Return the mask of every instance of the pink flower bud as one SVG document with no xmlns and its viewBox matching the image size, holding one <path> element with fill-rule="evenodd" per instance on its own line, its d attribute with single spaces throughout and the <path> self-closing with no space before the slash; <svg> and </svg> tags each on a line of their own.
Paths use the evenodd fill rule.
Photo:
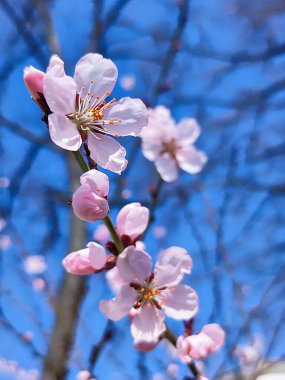
<svg viewBox="0 0 285 380">
<path fill-rule="evenodd" d="M 177 347 L 178 353 L 182 361 L 189 363 L 194 359 L 200 360 L 215 352 L 219 350 L 224 343 L 225 333 L 223 329 L 217 324 L 208 324 L 203 327 L 200 333 L 186 337 L 180 336 L 177 341 Z"/>
<path fill-rule="evenodd" d="M 125 235 L 129 236 L 133 241 L 141 235 L 142 235 L 146 228 L 148 224 L 149 218 L 149 211 L 146 207 L 142 207 L 140 203 L 135 202 L 127 205 L 122 208 L 119 213 L 116 221 L 117 227 L 117 231 L 120 236 Z"/>
<path fill-rule="evenodd" d="M 90 242 L 87 244 L 87 248 L 77 251 L 71 253 L 66 257 L 64 258 L 62 263 L 65 268 L 67 272 L 78 275 L 85 275 L 92 274 L 99 270 L 103 268 L 107 261 L 107 255 L 105 249 L 100 245 L 94 242 Z"/>
<path fill-rule="evenodd" d="M 86 275 L 91 274 L 95 272 L 95 268 L 92 265 L 89 258 L 89 248 L 85 248 L 71 253 L 63 259 L 62 263 L 67 272 L 77 275 Z"/>
<path fill-rule="evenodd" d="M 45 75 L 45 73 L 39 70 L 38 70 L 32 66 L 29 66 L 24 69 L 24 81 L 27 88 L 30 94 L 35 101 L 40 97 L 39 94 L 43 94 L 43 82 Z"/>
<path fill-rule="evenodd" d="M 75 214 L 82 220 L 91 222 L 96 221 L 102 219 L 106 217 L 109 211 L 109 206 L 107 200 L 104 198 L 107 196 L 109 188 L 109 179 L 105 174 L 100 172 L 96 170 L 91 170 L 88 172 L 83 174 L 80 179 L 82 185 L 74 192 L 72 200 L 72 206 Z"/>
</svg>

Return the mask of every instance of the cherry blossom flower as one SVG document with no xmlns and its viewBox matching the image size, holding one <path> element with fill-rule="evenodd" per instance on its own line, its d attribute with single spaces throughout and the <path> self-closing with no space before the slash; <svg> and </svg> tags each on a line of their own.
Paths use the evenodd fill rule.
<svg viewBox="0 0 285 380">
<path fill-rule="evenodd" d="M 50 136 L 54 143 L 63 148 L 72 151 L 78 150 L 83 141 L 87 140 L 88 146 L 92 159 L 100 166 L 119 174 L 126 168 L 127 162 L 125 158 L 126 151 L 112 136 L 137 136 L 147 124 L 147 109 L 140 99 L 123 98 L 117 102 L 115 98 L 106 103 L 105 98 L 111 94 L 117 80 L 118 72 L 113 62 L 98 54 L 89 53 L 82 57 L 76 64 L 74 78 L 65 74 L 63 61 L 56 55 L 52 55 L 44 80 L 44 96 L 52 113 L 48 118 Z"/>
<path fill-rule="evenodd" d="M 177 341 L 177 347 L 178 353 L 182 361 L 186 363 L 190 363 L 194 359 L 202 359 L 215 352 L 219 350 L 224 343 L 225 333 L 223 329 L 217 324 L 208 324 L 203 327 L 200 333 L 195 335 L 191 335 L 186 337 L 180 336 Z"/>
<path fill-rule="evenodd" d="M 11 247 L 12 243 L 11 239 L 9 235 L 2 234 L 1 236 L 0 234 L 0 249 L 2 249 L 4 251 L 8 250 Z"/>
<path fill-rule="evenodd" d="M 77 380 L 89 380 L 91 376 L 90 372 L 86 370 L 85 370 L 78 372 L 77 376 Z"/>
<path fill-rule="evenodd" d="M 136 83 L 136 80 L 134 76 L 132 75 L 125 75 L 121 77 L 120 84 L 123 89 L 127 91 L 131 90 L 135 87 Z"/>
<path fill-rule="evenodd" d="M 187 320 L 193 317 L 196 313 L 198 309 L 198 301 L 196 293 L 192 288 L 186 285 L 179 284 L 185 273 L 190 273 L 192 265 L 191 258 L 183 248 L 177 247 L 172 247 L 160 253 L 159 258 L 152 273 L 152 261 L 150 255 L 144 251 L 138 249 L 133 246 L 129 246 L 118 256 L 117 263 L 118 272 L 124 283 L 121 285 L 120 290 L 116 297 L 109 301 L 104 300 L 100 302 L 100 310 L 109 318 L 116 321 L 122 318 L 132 310 L 136 310 L 131 319 L 131 332 L 134 338 L 135 342 L 155 342 L 165 330 L 164 313 L 170 317 L 179 320 Z"/>
<path fill-rule="evenodd" d="M 129 237 L 133 243 L 138 237 L 142 235 L 146 228 L 148 224 L 149 220 L 149 210 L 145 207 L 141 206 L 141 204 L 137 202 L 132 203 L 128 204 L 121 209 L 117 216 L 116 221 L 116 227 L 117 233 L 121 236 L 125 235 Z"/>
<path fill-rule="evenodd" d="M 142 150 L 145 157 L 151 161 L 154 161 L 157 170 L 164 181 L 171 182 L 177 179 L 178 175 L 178 167 L 191 174 L 195 174 L 201 171 L 207 160 L 205 153 L 196 149 L 193 145 L 200 133 L 200 128 L 195 119 L 191 118 L 184 118 L 176 125 L 170 114 L 169 110 L 163 106 L 159 106 L 149 110 L 149 118 L 148 127 L 143 129 L 140 135 L 142 139 Z"/>
<path fill-rule="evenodd" d="M 43 273 L 46 270 L 47 266 L 45 259 L 45 257 L 40 255 L 31 255 L 27 257 L 26 258 L 24 262 L 24 268 L 26 273 L 31 275 Z"/>
<path fill-rule="evenodd" d="M 263 340 L 261 336 L 257 336 L 252 340 L 251 344 L 250 344 L 243 346 L 237 346 L 235 350 L 234 349 L 234 354 L 238 359 L 242 365 L 248 365 L 256 362 L 260 359 L 263 346 Z"/>
<path fill-rule="evenodd" d="M 43 83 L 45 75 L 45 73 L 37 69 L 32 66 L 29 66 L 24 69 L 24 81 L 27 88 L 32 98 L 36 101 L 40 98 L 44 91 L 43 90 L 44 85 Z"/>
<path fill-rule="evenodd" d="M 87 244 L 87 248 L 83 249 L 73 252 L 68 255 L 63 259 L 62 263 L 67 272 L 77 275 L 87 275 L 95 273 L 103 268 L 107 261 L 108 257 L 105 250 L 101 245 L 94 242 L 90 242 Z"/>
<path fill-rule="evenodd" d="M 72 200 L 72 206 L 75 214 L 82 220 L 91 222 L 99 220 L 105 218 L 109 212 L 109 207 L 107 199 L 109 188 L 109 181 L 108 176 L 103 173 L 93 169 L 81 175 L 80 180 L 81 186 L 74 192 Z"/>
</svg>

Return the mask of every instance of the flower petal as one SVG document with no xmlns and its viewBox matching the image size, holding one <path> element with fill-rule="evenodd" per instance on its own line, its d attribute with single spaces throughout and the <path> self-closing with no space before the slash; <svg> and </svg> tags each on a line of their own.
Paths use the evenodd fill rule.
<svg viewBox="0 0 285 380">
<path fill-rule="evenodd" d="M 107 108 L 104 112 L 104 120 L 106 121 L 111 119 L 115 121 L 114 124 L 108 124 L 105 128 L 111 133 L 120 136 L 128 136 L 126 135 L 137 136 L 141 132 L 142 128 L 147 125 L 148 118 L 148 114 L 147 109 L 143 102 L 139 99 L 127 98 L 121 98 L 118 102 L 113 103 L 109 109 Z M 117 120 L 123 120 L 120 122 L 115 122 Z"/>
<path fill-rule="evenodd" d="M 171 155 L 167 153 L 164 153 L 160 155 L 155 159 L 155 164 L 156 168 L 163 180 L 167 182 L 171 182 L 177 179 L 178 173 L 177 166 L 175 161 Z"/>
<path fill-rule="evenodd" d="M 90 262 L 89 257 L 89 250 L 90 249 L 86 248 L 71 253 L 64 258 L 62 262 L 63 265 L 67 272 L 77 275 L 86 275 L 94 273 L 94 269 Z"/>
<path fill-rule="evenodd" d="M 107 175 L 94 169 L 93 169 L 81 175 L 80 180 L 81 185 L 89 185 L 90 188 L 92 192 L 101 197 L 104 197 L 108 195 L 109 189 L 109 179 Z"/>
<path fill-rule="evenodd" d="M 94 242 L 90 242 L 86 245 L 89 249 L 89 257 L 91 265 L 96 269 L 99 269 L 103 268 L 106 263 L 107 259 L 107 254 L 105 250 L 101 245 Z"/>
<path fill-rule="evenodd" d="M 137 298 L 136 292 L 131 289 L 129 285 L 122 285 L 120 291 L 116 297 L 109 301 L 102 300 L 99 305 L 100 311 L 108 318 L 116 321 L 124 317 L 131 309 Z"/>
<path fill-rule="evenodd" d="M 118 71 L 115 65 L 111 60 L 103 58 L 103 55 L 90 53 L 85 55 L 80 59 L 76 65 L 75 70 L 74 79 L 76 83 L 78 91 L 79 93 L 84 86 L 86 88 L 82 92 L 82 97 L 85 97 L 88 91 L 96 96 L 105 97 L 107 92 L 111 93 L 115 85 L 118 75 Z M 95 82 L 91 84 L 90 91 L 89 86 L 92 80 Z"/>
<path fill-rule="evenodd" d="M 80 147 L 82 142 L 81 137 L 75 126 L 67 117 L 62 114 L 54 114 L 49 115 L 48 120 L 50 136 L 53 142 L 57 145 L 64 149 L 72 151 L 77 151 Z"/>
<path fill-rule="evenodd" d="M 65 74 L 63 61 L 57 56 L 53 55 L 51 58 L 50 63 L 44 78 L 44 96 L 51 111 L 55 113 L 66 115 L 75 111 L 76 85 L 73 78 L 70 77 Z"/>
<path fill-rule="evenodd" d="M 189 254 L 184 248 L 173 246 L 161 252 L 156 263 L 154 271 L 156 280 L 156 284 L 159 286 L 164 285 L 175 285 L 179 283 L 182 279 L 185 273 L 190 274 L 192 267 L 192 260 Z"/>
<path fill-rule="evenodd" d="M 178 132 L 178 137 L 180 144 L 184 146 L 185 147 L 187 147 L 195 142 L 199 136 L 201 132 L 200 126 L 198 124 L 195 118 L 184 118 L 180 120 L 181 121 L 177 124 Z"/>
<path fill-rule="evenodd" d="M 116 140 L 111 137 L 101 134 L 93 133 L 89 132 L 88 135 L 88 147 L 91 153 L 91 157 L 97 164 L 105 169 L 107 169 L 119 174 L 126 168 L 127 164 L 127 160 L 125 159 L 126 151 Z"/>
<path fill-rule="evenodd" d="M 119 271 L 120 276 L 125 279 L 128 283 L 135 282 L 142 283 L 148 276 L 151 271 L 152 265 L 152 261 L 150 255 L 144 251 L 137 249 L 133 246 L 129 246 L 118 256 L 117 267 Z"/>
<path fill-rule="evenodd" d="M 140 308 L 138 313 L 133 317 L 131 327 L 131 332 L 135 340 L 136 341 L 151 342 L 156 343 L 160 336 L 166 329 L 164 322 L 164 316 L 162 312 L 153 306 L 144 305 Z"/>
<path fill-rule="evenodd" d="M 212 341 L 211 350 L 211 352 L 214 352 L 220 349 L 220 348 L 224 343 L 225 337 L 225 333 L 224 331 L 218 324 L 214 323 L 212 324 L 208 324 L 203 327 L 201 331 L 202 332 L 206 334 Z"/>
<path fill-rule="evenodd" d="M 141 203 L 135 202 L 127 205 L 122 208 L 119 213 L 117 217 L 116 223 L 117 227 L 117 231 L 120 236 L 124 234 L 129 236 L 133 240 L 142 234 L 145 230 L 148 224 L 149 218 L 149 210 L 145 207 L 141 206 Z"/>
<path fill-rule="evenodd" d="M 194 146 L 188 146 L 190 147 L 180 149 L 177 153 L 176 156 L 178 163 L 179 167 L 183 170 L 191 174 L 195 174 L 201 171 L 208 159 L 204 152 L 196 149 Z"/>
<path fill-rule="evenodd" d="M 196 292 L 189 286 L 180 284 L 175 288 L 166 290 L 162 292 L 163 296 L 164 296 L 163 305 L 166 315 L 174 319 L 181 320 L 187 320 L 191 318 L 197 313 L 198 309 L 198 298 Z"/>
<path fill-rule="evenodd" d="M 109 208 L 108 201 L 104 198 L 97 195 L 91 191 L 89 185 L 81 185 L 74 193 L 72 199 L 72 206 L 75 214 L 82 220 L 92 222 L 105 218 L 109 212 Z"/>
</svg>

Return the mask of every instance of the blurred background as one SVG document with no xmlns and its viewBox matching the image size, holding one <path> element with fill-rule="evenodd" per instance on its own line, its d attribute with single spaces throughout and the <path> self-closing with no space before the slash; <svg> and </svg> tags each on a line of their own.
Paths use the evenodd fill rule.
<svg viewBox="0 0 285 380">
<path fill-rule="evenodd" d="M 197 290 L 200 300 L 200 310 L 194 322 L 194 331 L 198 332 L 205 323 L 219 322 L 227 332 L 225 348 L 204 362 L 205 374 L 211 379 L 278 380 L 285 379 L 284 359 L 285 351 L 285 229 L 285 173 L 284 169 L 285 141 L 285 64 L 285 1 L 204 0 L 0 0 L 1 35 L 0 82 L 0 150 L 1 158 L 0 181 L 1 200 L 0 237 L 1 260 L 0 345 L 0 380 L 84 379 L 81 371 L 89 370 L 95 379 L 128 380 L 179 380 L 191 375 L 179 361 L 171 348 L 162 342 L 154 351 L 144 354 L 134 350 L 127 318 L 111 326 L 97 308 L 99 299 L 112 297 L 103 273 L 90 277 L 67 276 L 60 263 L 69 251 L 83 248 L 88 241 L 96 238 L 98 223 L 84 224 L 74 218 L 68 202 L 81 174 L 73 156 L 52 143 L 38 107 L 30 98 L 22 80 L 24 66 L 31 65 L 45 71 L 52 53 L 58 53 L 65 62 L 67 73 L 71 74 L 78 59 L 87 52 L 98 52 L 113 60 L 120 71 L 114 95 L 118 98 L 125 96 L 140 97 L 150 107 L 161 104 L 168 106 L 177 122 L 183 117 L 195 117 L 203 130 L 196 146 L 208 154 L 209 160 L 201 174 L 193 176 L 181 171 L 178 182 L 163 185 L 158 202 L 153 211 L 154 219 L 145 241 L 148 252 L 155 258 L 161 249 L 174 245 L 185 247 L 193 257 L 194 269 L 187 282 Z M 111 184 L 110 202 L 113 221 L 121 206 L 137 200 L 147 206 L 154 205 L 150 190 L 156 186 L 158 177 L 153 164 L 142 156 L 139 139 L 130 138 L 120 140 L 128 151 L 129 167 L 120 177 L 109 173 Z M 184 324 L 168 321 L 177 335 L 182 333 Z"/>
</svg>

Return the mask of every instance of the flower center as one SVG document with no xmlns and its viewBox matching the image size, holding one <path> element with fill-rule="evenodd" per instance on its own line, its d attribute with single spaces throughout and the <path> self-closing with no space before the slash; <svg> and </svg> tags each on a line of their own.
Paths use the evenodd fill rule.
<svg viewBox="0 0 285 380">
<path fill-rule="evenodd" d="M 104 112 L 111 107 L 112 104 L 116 102 L 116 99 L 114 98 L 110 101 L 106 103 L 105 98 L 110 95 L 110 91 L 106 91 L 103 96 L 92 94 L 92 88 L 94 81 L 91 81 L 87 93 L 85 87 L 82 87 L 81 91 L 76 96 L 75 105 L 75 112 L 68 115 L 67 116 L 76 126 L 79 132 L 84 134 L 89 131 L 104 134 L 109 134 L 115 136 L 119 135 L 116 133 L 110 133 L 105 126 L 110 125 L 117 123 L 121 123 L 123 121 L 120 119 L 108 119 L 104 118 Z"/>
<path fill-rule="evenodd" d="M 173 157 L 175 157 L 176 154 L 179 149 L 180 148 L 175 139 L 173 139 L 168 142 L 164 142 L 163 145 L 162 152 L 160 153 L 168 153 Z"/>
<path fill-rule="evenodd" d="M 163 301 L 163 298 L 161 294 L 161 291 L 166 289 L 166 287 L 165 286 L 157 287 L 155 285 L 155 281 L 154 274 L 152 271 L 142 284 L 132 283 L 134 282 L 130 283 L 131 288 L 135 291 L 137 292 L 137 299 L 133 306 L 136 309 L 138 309 L 145 304 L 150 305 L 154 305 L 156 308 L 161 309 Z"/>
</svg>

